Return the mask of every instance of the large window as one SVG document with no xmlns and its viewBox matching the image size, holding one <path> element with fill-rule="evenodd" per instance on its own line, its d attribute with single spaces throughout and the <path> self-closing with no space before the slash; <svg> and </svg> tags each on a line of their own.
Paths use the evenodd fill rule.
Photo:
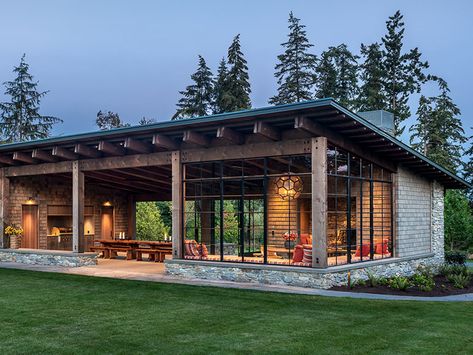
<svg viewBox="0 0 473 355">
<path fill-rule="evenodd" d="M 329 146 L 327 153 L 328 193 L 327 250 L 329 266 L 366 261 L 391 257 L 393 253 L 392 228 L 392 180 L 391 173 L 374 164 L 365 161 L 354 155 L 334 146 Z"/>
<path fill-rule="evenodd" d="M 310 155 L 298 155 L 244 160 L 186 164 L 184 179 L 184 229 L 185 237 L 183 249 L 185 258 L 190 259 L 237 262 L 262 263 L 288 265 L 311 266 L 311 262 L 303 262 L 303 246 L 311 250 L 311 164 Z"/>
</svg>

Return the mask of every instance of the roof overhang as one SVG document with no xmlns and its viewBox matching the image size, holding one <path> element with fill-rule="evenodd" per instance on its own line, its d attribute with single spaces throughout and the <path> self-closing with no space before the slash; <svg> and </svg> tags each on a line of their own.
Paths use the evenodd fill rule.
<svg viewBox="0 0 473 355">
<path fill-rule="evenodd" d="M 93 158 L 110 155 L 123 155 L 149 152 L 159 150 L 178 150 L 182 143 L 191 142 L 205 146 L 209 139 L 224 136 L 236 143 L 240 136 L 252 134 L 259 130 L 270 138 L 277 139 L 276 132 L 294 127 L 294 121 L 301 117 L 320 127 L 324 127 L 388 162 L 404 166 L 429 179 L 438 181 L 448 188 L 472 188 L 467 182 L 448 170 L 442 167 L 361 117 L 345 108 L 330 98 L 234 112 L 174 121 L 169 121 L 145 125 L 55 137 L 33 141 L 0 145 L 0 165 L 5 166 L 27 165 L 66 160 Z"/>
</svg>

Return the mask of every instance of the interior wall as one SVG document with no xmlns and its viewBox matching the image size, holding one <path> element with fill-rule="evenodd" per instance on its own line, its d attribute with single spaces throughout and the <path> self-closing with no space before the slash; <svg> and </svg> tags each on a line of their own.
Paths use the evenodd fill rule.
<svg viewBox="0 0 473 355">
<path fill-rule="evenodd" d="M 71 205 L 72 199 L 72 185 L 71 180 L 52 176 L 29 176 L 27 177 L 16 177 L 10 178 L 10 194 L 8 214 L 9 223 L 14 224 L 21 225 L 22 219 L 22 206 L 31 197 L 38 206 L 39 212 L 39 238 L 38 249 L 47 249 L 47 236 L 50 232 L 48 229 L 48 205 Z M 86 182 L 84 206 L 93 206 L 93 216 L 85 217 L 85 231 L 93 224 L 95 232 L 95 239 L 100 239 L 101 221 L 101 212 L 102 204 L 106 201 L 110 201 L 113 205 L 115 209 L 115 232 L 127 232 L 128 222 L 128 197 L 126 193 L 93 185 L 87 185 Z"/>
</svg>

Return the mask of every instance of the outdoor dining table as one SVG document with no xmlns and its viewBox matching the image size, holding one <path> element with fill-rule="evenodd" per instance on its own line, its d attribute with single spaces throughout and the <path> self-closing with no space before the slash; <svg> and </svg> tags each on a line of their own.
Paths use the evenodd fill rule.
<svg viewBox="0 0 473 355">
<path fill-rule="evenodd" d="M 145 240 L 118 239 L 98 239 L 93 242 L 100 243 L 103 247 L 116 248 L 125 248 L 129 247 L 129 255 L 127 252 L 127 259 L 136 259 L 136 251 L 139 247 L 144 245 L 148 246 L 150 250 L 159 249 L 165 249 L 171 251 L 172 249 L 172 242 L 153 241 Z"/>
</svg>

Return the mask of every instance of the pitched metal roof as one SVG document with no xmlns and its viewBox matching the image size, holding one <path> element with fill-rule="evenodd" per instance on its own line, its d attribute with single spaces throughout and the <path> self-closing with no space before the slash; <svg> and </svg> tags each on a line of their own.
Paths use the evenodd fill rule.
<svg viewBox="0 0 473 355">
<path fill-rule="evenodd" d="M 25 142 L 0 145 L 0 154 L 5 154 L 42 148 L 46 149 L 59 145 L 68 147 L 78 143 L 90 144 L 107 139 L 113 140 L 129 136 L 138 138 L 160 133 L 173 137 L 182 137 L 182 133 L 191 128 L 204 133 L 217 128 L 219 126 L 230 124 L 239 129 L 252 122 L 256 119 L 271 119 L 270 123 L 283 123 L 296 115 L 306 116 L 333 130 L 379 155 L 389 160 L 406 166 L 419 174 L 438 181 L 450 188 L 471 188 L 470 184 L 452 172 L 432 161 L 423 155 L 358 115 L 342 106 L 331 98 L 239 111 L 180 120 L 168 121 L 139 126 L 133 126 L 108 130 L 53 137 L 39 140 Z"/>
</svg>

